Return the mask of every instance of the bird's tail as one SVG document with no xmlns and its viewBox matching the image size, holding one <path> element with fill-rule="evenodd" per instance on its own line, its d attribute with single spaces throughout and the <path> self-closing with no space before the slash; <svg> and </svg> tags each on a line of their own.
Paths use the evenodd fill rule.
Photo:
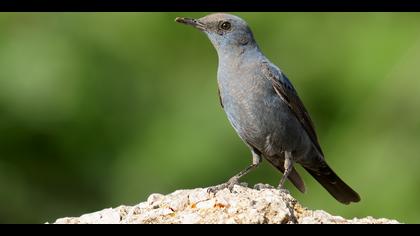
<svg viewBox="0 0 420 236">
<path fill-rule="evenodd" d="M 326 162 L 323 162 L 321 166 L 316 169 L 303 166 L 334 198 L 344 204 L 348 204 L 352 202 L 360 202 L 360 196 L 350 187 L 336 175 L 334 171 L 330 168 Z"/>
</svg>

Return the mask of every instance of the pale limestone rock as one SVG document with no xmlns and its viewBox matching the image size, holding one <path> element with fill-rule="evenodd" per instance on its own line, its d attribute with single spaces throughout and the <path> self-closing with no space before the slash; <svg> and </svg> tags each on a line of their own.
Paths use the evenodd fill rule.
<svg viewBox="0 0 420 236">
<path fill-rule="evenodd" d="M 164 200 L 165 196 L 161 194 L 157 194 L 155 193 L 153 194 L 152 194 L 148 197 L 147 202 L 151 207 L 152 205 L 152 208 L 156 208 L 159 207 L 159 206 L 162 202 Z"/>
<path fill-rule="evenodd" d="M 399 224 L 396 220 L 380 219 L 375 219 L 371 217 L 360 219 L 356 218 L 349 220 L 339 216 L 333 216 L 322 210 L 317 210 L 313 211 L 303 207 L 292 197 L 288 191 L 275 189 L 270 186 L 259 184 L 254 189 L 238 185 L 234 186 L 232 192 L 227 189 L 222 190 L 216 193 L 208 193 L 206 188 L 200 188 L 189 190 L 178 190 L 168 195 L 156 194 L 151 194 L 146 201 L 135 206 L 121 206 L 117 208 L 110 208 L 97 212 L 83 215 L 77 218 L 62 218 L 55 221 L 56 224 L 152 224 L 156 223 L 171 224 L 218 224 L 222 223 L 229 224 L 265 223 L 274 224 L 383 224 Z"/>
</svg>

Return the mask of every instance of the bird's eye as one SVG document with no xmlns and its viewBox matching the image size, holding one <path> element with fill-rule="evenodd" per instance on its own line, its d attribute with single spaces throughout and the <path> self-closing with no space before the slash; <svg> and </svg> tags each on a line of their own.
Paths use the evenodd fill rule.
<svg viewBox="0 0 420 236">
<path fill-rule="evenodd" d="M 231 26 L 230 22 L 224 21 L 226 22 L 223 22 L 220 26 L 221 29 L 225 30 L 229 30 L 231 27 Z"/>
</svg>

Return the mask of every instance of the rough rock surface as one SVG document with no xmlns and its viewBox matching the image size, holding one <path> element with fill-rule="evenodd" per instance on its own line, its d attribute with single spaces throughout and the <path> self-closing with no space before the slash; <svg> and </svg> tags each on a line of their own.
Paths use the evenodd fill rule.
<svg viewBox="0 0 420 236">
<path fill-rule="evenodd" d="M 345 219 L 339 216 L 334 216 L 322 210 L 310 210 L 303 207 L 285 190 L 281 191 L 266 185 L 257 184 L 254 189 L 237 185 L 233 189 L 231 193 L 227 188 L 216 193 L 208 193 L 206 188 L 201 188 L 189 190 L 179 190 L 167 195 L 157 194 L 153 194 L 148 197 L 147 201 L 134 206 L 122 206 L 115 208 L 110 208 L 97 212 L 83 215 L 76 218 L 62 218 L 55 221 L 56 224 L 150 224 L 156 223 L 175 224 L 180 223 L 187 224 L 206 223 L 210 224 L 217 223 L 237 224 L 256 223 L 283 224 L 392 224 L 400 223 L 394 220 L 382 219 L 376 219 L 369 217 L 358 219 Z"/>
</svg>

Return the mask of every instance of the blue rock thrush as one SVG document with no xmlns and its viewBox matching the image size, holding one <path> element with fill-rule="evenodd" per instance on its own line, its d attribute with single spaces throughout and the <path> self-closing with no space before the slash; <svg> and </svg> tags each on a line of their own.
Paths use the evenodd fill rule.
<svg viewBox="0 0 420 236">
<path fill-rule="evenodd" d="M 294 167 L 294 163 L 299 163 L 336 199 L 342 203 L 347 204 L 360 201 L 359 195 L 340 179 L 328 165 L 325 160 L 313 124 L 309 115 L 292 84 L 283 72 L 266 58 L 259 48 L 247 23 L 242 19 L 236 16 L 228 14 L 216 13 L 197 19 L 177 17 L 176 22 L 182 23 L 193 26 L 206 34 L 217 51 L 219 60 L 217 77 L 220 101 L 225 112 L 231 124 L 240 137 L 250 149 L 252 154 L 252 164 L 225 183 L 211 190 L 216 190 L 227 187 L 232 188 L 240 179 L 258 166 L 263 157 L 284 174 L 279 184 L 281 190 L 287 177 L 301 192 L 305 192 L 305 184 Z"/>
</svg>

